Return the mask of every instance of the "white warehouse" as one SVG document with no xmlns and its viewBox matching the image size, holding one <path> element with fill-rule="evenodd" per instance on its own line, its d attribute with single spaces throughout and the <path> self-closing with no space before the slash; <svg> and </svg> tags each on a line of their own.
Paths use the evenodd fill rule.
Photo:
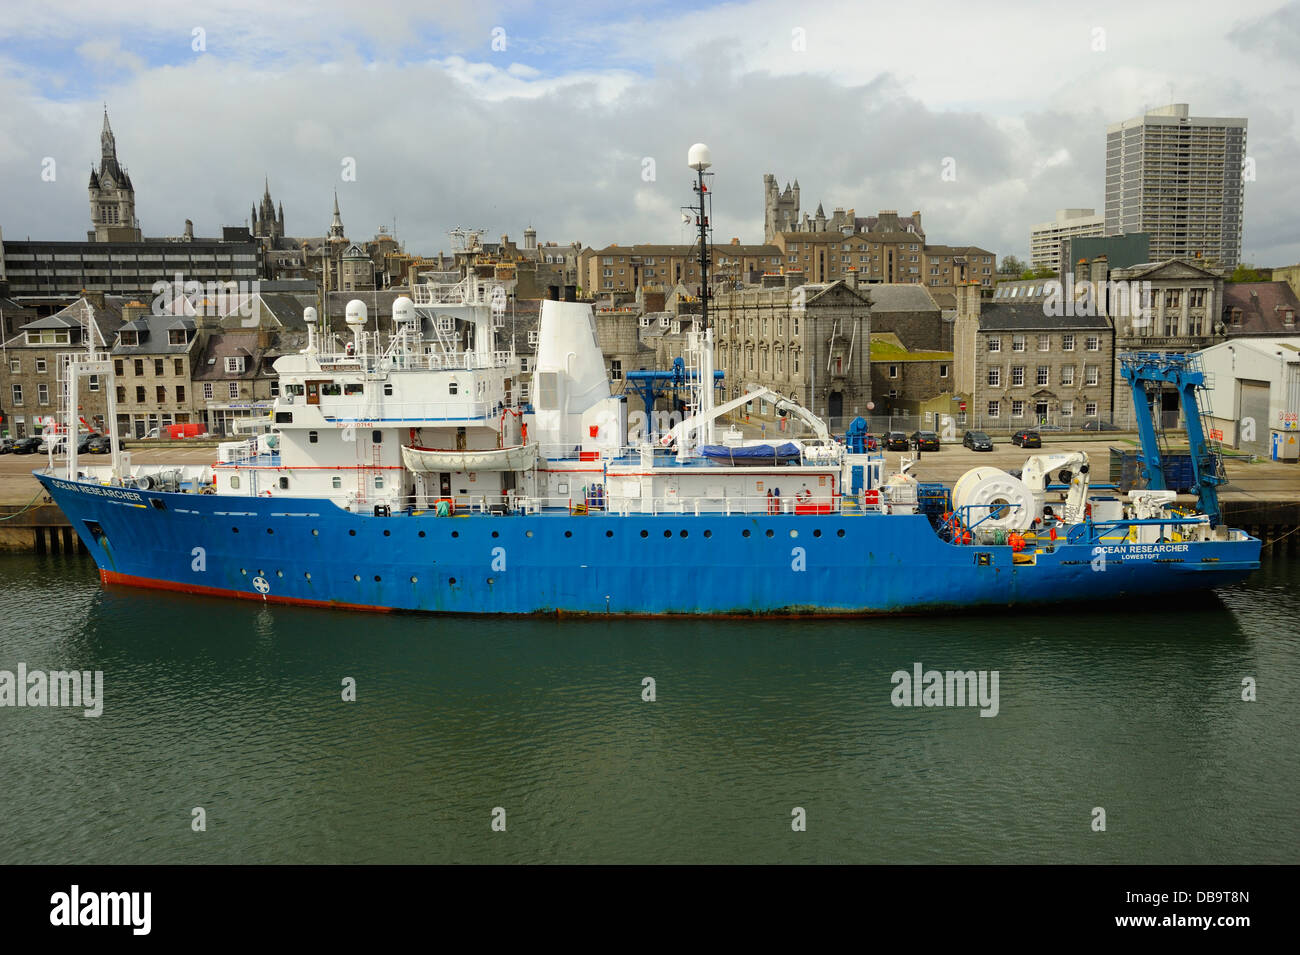
<svg viewBox="0 0 1300 955">
<path fill-rule="evenodd" d="M 1237 449 L 1280 460 L 1298 460 L 1300 452 L 1300 338 L 1261 338 L 1231 338 L 1200 352 L 1209 387 L 1208 415 L 1213 437 Z"/>
</svg>

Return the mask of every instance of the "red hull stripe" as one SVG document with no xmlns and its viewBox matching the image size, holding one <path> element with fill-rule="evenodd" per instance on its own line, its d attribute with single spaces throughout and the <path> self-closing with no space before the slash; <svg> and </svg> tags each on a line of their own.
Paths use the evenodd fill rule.
<svg viewBox="0 0 1300 955">
<path fill-rule="evenodd" d="M 281 604 L 386 613 L 393 612 L 394 608 L 381 606 L 356 604 L 336 601 L 316 600 L 262 594 L 140 577 L 101 569 L 100 574 L 101 583 L 164 590 L 189 594 L 227 598 L 232 597 Z"/>
</svg>

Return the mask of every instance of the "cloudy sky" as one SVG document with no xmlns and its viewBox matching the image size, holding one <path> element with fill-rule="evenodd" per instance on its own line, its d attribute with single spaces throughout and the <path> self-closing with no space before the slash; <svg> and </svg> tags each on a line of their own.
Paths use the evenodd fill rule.
<svg viewBox="0 0 1300 955">
<path fill-rule="evenodd" d="M 639 3 L 343 0 L 174 4 L 171 0 L 44 0 L 7 7 L 0 28 L 0 224 L 5 238 L 78 239 L 88 229 L 87 175 L 98 156 L 103 103 L 107 102 L 120 153 L 137 189 L 137 214 L 147 235 L 178 235 L 188 217 L 201 237 L 246 220 L 267 175 L 291 235 L 320 235 L 328 226 L 335 188 L 350 237 L 368 238 L 386 224 L 416 253 L 450 248 L 447 231 L 461 225 L 518 238 L 531 221 L 542 240 L 588 244 L 682 241 L 680 207 L 691 198 L 686 149 L 703 140 L 714 152 L 716 238 L 762 241 L 762 173 L 801 182 L 804 209 L 923 210 L 928 241 L 977 245 L 1026 258 L 1029 227 L 1064 207 L 1102 207 L 1105 125 L 1169 102 L 1190 102 L 1193 115 L 1249 117 L 1248 148 L 1258 176 L 1246 191 L 1244 260 L 1270 266 L 1300 262 L 1300 66 L 1300 4 L 1269 0 L 1096 0 L 1092 3 L 929 0 L 923 5 L 843 0 L 813 5 L 780 0 L 722 3 L 643 0 Z M 952 158 L 955 180 L 942 178 L 944 158 Z M 54 181 L 41 177 L 53 158 Z"/>
</svg>

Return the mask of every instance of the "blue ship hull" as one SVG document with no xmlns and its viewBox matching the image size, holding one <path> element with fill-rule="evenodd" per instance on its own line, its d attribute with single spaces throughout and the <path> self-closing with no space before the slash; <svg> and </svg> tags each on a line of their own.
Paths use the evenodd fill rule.
<svg viewBox="0 0 1300 955">
<path fill-rule="evenodd" d="M 1259 566 L 1260 541 L 1254 539 L 1190 544 L 1111 544 L 1100 556 L 1092 545 L 1059 544 L 1032 552 L 1034 563 L 1016 563 L 1010 546 L 955 545 L 939 538 L 925 516 L 751 514 L 576 516 L 567 514 L 370 517 L 346 511 L 325 500 L 299 498 L 254 498 L 132 490 L 37 475 L 94 556 L 104 582 L 279 602 L 367 609 L 466 614 L 574 613 L 578 614 L 861 615 L 1017 605 L 1178 593 L 1237 584 Z"/>
</svg>

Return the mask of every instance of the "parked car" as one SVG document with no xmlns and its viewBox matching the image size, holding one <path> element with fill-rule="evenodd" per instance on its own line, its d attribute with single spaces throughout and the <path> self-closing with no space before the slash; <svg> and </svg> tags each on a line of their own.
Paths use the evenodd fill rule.
<svg viewBox="0 0 1300 955">
<path fill-rule="evenodd" d="M 97 436 L 97 432 L 84 432 L 79 436 L 77 447 L 77 454 L 83 454 L 88 453 L 91 441 Z"/>
<path fill-rule="evenodd" d="M 111 445 L 109 436 L 104 434 L 95 434 L 91 438 L 87 446 L 87 452 L 93 454 L 107 454 L 111 453 Z M 122 451 L 123 445 L 121 439 L 118 439 L 118 448 Z"/>
<path fill-rule="evenodd" d="M 966 431 L 963 437 L 963 446 L 972 450 L 979 451 L 992 451 L 994 446 L 990 437 L 985 433 L 981 431 Z"/>
<path fill-rule="evenodd" d="M 1120 431 L 1120 427 L 1116 425 L 1112 422 L 1099 420 L 1089 420 L 1083 424 L 1083 431 L 1095 431 L 1099 432 L 1110 431 Z"/>
<path fill-rule="evenodd" d="M 941 450 L 941 443 L 938 435 L 935 431 L 919 430 L 911 435 L 910 442 L 913 449 L 919 451 L 937 451 Z"/>
<path fill-rule="evenodd" d="M 1041 435 L 1035 430 L 1024 429 L 1014 433 L 1011 438 L 1012 444 L 1017 445 L 1023 448 L 1042 448 L 1042 442 Z"/>
<path fill-rule="evenodd" d="M 891 431 L 886 433 L 881 437 L 886 450 L 893 451 L 899 450 L 903 451 L 910 450 L 910 443 L 906 433 L 899 431 Z"/>
<path fill-rule="evenodd" d="M 32 436 L 19 439 L 13 445 L 12 453 L 17 454 L 34 454 L 40 451 L 43 443 L 41 438 L 37 436 Z"/>
<path fill-rule="evenodd" d="M 7 454 L 12 452 L 15 443 L 15 439 L 5 437 L 7 438 L 0 438 L 0 454 Z"/>
</svg>

